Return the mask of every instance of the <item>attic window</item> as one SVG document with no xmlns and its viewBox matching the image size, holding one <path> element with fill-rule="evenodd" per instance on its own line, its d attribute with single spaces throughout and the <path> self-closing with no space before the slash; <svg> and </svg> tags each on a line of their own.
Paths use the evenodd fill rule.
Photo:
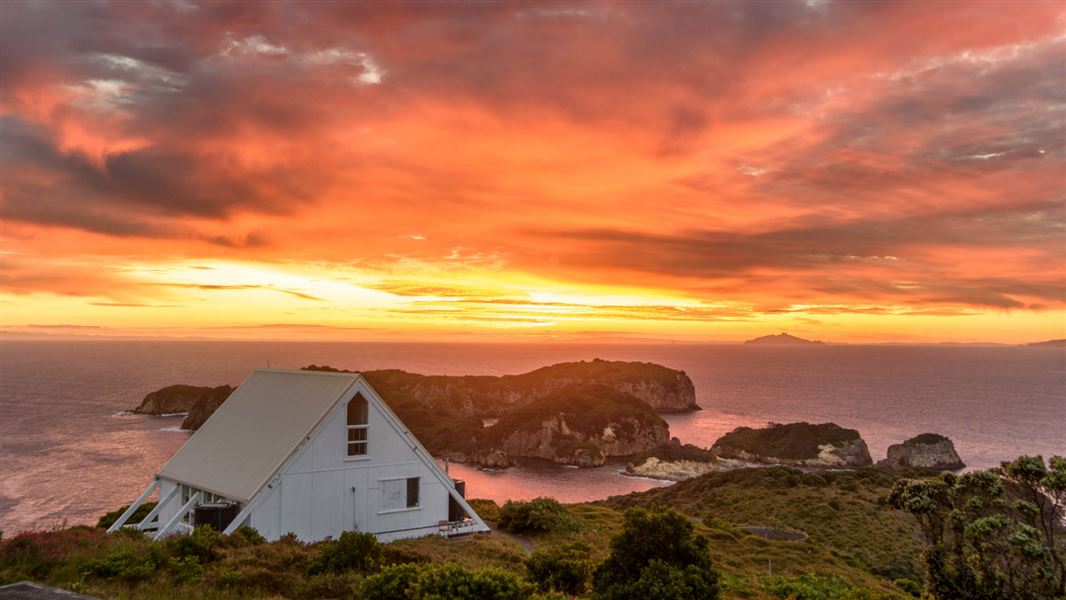
<svg viewBox="0 0 1066 600">
<path fill-rule="evenodd" d="M 347 456 L 366 456 L 367 454 L 368 403 L 361 395 L 357 395 L 347 404 Z"/>
</svg>

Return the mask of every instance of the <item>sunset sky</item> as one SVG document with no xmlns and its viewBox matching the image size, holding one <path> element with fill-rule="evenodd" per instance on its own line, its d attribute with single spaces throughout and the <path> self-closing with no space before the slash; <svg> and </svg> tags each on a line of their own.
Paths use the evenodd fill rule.
<svg viewBox="0 0 1066 600">
<path fill-rule="evenodd" d="M 835 342 L 1029 342 L 1066 336 L 1066 11 L 1062 2 L 851 2 L 847 1 L 543 3 L 159 2 L 2 2 L 0 305 L 4 337 L 105 336 L 360 340 L 641 340 L 732 341 L 780 331 Z"/>
</svg>

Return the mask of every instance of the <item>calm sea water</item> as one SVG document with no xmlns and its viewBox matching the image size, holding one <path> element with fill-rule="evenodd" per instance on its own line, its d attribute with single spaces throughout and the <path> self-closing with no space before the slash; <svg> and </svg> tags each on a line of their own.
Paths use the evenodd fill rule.
<svg viewBox="0 0 1066 600">
<path fill-rule="evenodd" d="M 6 341 L 0 347 L 0 529 L 6 533 L 36 527 L 94 522 L 100 514 L 132 500 L 190 435 L 177 429 L 181 417 L 122 416 L 117 414 L 136 405 L 146 393 L 176 382 L 200 385 L 238 384 L 255 367 L 297 368 L 312 363 L 352 369 L 398 368 L 426 374 L 515 374 L 560 361 L 598 358 L 649 361 L 686 371 L 694 382 L 702 412 L 667 417 L 673 436 L 704 447 L 735 426 L 795 421 L 832 422 L 860 430 L 875 458 L 883 458 L 888 445 L 929 430 L 950 436 L 967 465 L 984 469 L 1021 454 L 1066 455 L 1066 350 L 1018 347 L 839 346 L 793 348 L 728 345 L 548 345 L 345 343 Z M 466 479 L 468 496 L 505 500 L 550 495 L 567 502 L 590 500 L 666 484 L 620 475 L 622 463 L 584 470 L 534 463 L 499 473 L 482 472 L 460 465 L 451 465 L 452 476 Z"/>
</svg>

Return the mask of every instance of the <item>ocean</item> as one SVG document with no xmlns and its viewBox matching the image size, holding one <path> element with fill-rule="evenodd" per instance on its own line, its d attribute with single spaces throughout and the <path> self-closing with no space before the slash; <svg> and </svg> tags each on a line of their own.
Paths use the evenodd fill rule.
<svg viewBox="0 0 1066 600">
<path fill-rule="evenodd" d="M 665 416 L 674 437 L 704 447 L 735 426 L 761 426 L 769 422 L 831 422 L 860 431 L 876 460 L 884 457 L 887 446 L 922 432 L 935 432 L 949 436 L 969 468 L 988 468 L 1021 454 L 1066 455 L 1066 349 L 998 346 L 869 346 L 763 347 L 739 345 L 647 344 L 458 344 L 169 341 L 4 341 L 0 348 L 0 530 L 7 534 L 27 529 L 93 523 L 100 515 L 134 499 L 168 458 L 189 438 L 179 427 L 182 418 L 125 415 L 149 392 L 174 383 L 201 385 L 239 384 L 252 369 L 262 367 L 298 368 L 312 363 L 350 369 L 398 368 L 424 374 L 516 374 L 561 361 L 603 359 L 654 362 L 685 371 L 694 382 L 701 412 Z M 532 462 L 503 472 L 486 472 L 452 464 L 451 475 L 467 481 L 468 496 L 506 500 L 551 495 L 565 502 L 592 500 L 668 484 L 664 482 L 621 475 L 624 462 L 586 470 Z"/>
</svg>

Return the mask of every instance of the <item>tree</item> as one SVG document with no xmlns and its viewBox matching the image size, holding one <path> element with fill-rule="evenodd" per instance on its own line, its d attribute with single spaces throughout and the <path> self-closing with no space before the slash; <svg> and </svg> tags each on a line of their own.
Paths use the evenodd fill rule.
<svg viewBox="0 0 1066 600">
<path fill-rule="evenodd" d="M 711 564 L 706 537 L 694 533 L 693 524 L 684 516 L 675 511 L 658 509 L 651 511 L 634 508 L 626 511 L 623 529 L 611 539 L 611 555 L 596 570 L 594 577 L 594 589 L 598 597 L 613 600 L 642 600 L 647 598 L 678 599 L 713 599 L 718 597 L 717 575 Z"/>
<path fill-rule="evenodd" d="M 980 600 L 1002 598 L 1024 600 L 1063 596 L 1066 583 L 1066 548 L 1063 543 L 1062 519 L 1066 494 L 1066 459 L 1053 456 L 1046 467 L 1042 457 L 1022 456 L 995 469 L 973 472 L 958 476 L 947 473 L 937 479 L 904 480 L 898 481 L 888 498 L 889 504 L 917 516 L 926 544 L 927 591 L 936 599 Z"/>
</svg>

